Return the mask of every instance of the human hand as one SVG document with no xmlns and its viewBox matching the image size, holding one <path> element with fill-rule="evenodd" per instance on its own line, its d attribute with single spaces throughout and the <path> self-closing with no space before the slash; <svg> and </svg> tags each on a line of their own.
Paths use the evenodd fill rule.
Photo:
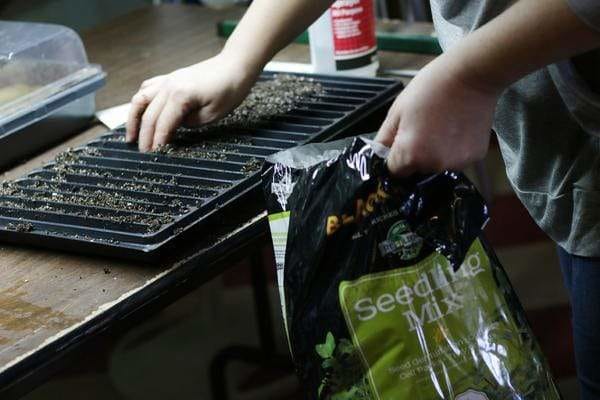
<svg viewBox="0 0 600 400">
<path fill-rule="evenodd" d="M 259 72 L 241 68 L 240 64 L 224 55 L 220 54 L 203 62 L 177 70 L 169 74 L 158 76 L 143 82 L 139 90 L 133 97 L 131 102 L 132 106 L 128 116 L 126 142 L 138 140 L 140 151 L 148 151 L 168 143 L 179 125 L 196 126 L 212 122 L 224 116 L 243 101 L 257 78 Z"/>
<path fill-rule="evenodd" d="M 421 173 L 428 173 L 462 169 L 471 163 L 484 158 L 489 145 L 490 134 L 495 108 L 501 89 L 477 82 L 471 77 L 464 77 L 460 65 L 442 55 L 425 67 L 410 83 L 395 101 L 377 135 L 376 140 L 392 148 L 387 162 L 391 173 L 396 176 L 406 176 L 416 172 Z"/>
</svg>

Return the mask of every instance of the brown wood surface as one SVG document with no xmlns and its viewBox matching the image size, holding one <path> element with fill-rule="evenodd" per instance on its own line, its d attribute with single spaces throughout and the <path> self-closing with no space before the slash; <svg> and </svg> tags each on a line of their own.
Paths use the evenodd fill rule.
<svg viewBox="0 0 600 400">
<path fill-rule="evenodd" d="M 166 271 L 178 268 L 178 264 L 154 266 L 74 255 L 64 253 L 0 244 L 0 372 L 96 315 L 123 301 L 131 294 L 163 276 Z M 83 37 L 91 62 L 101 64 L 108 75 L 106 87 L 98 93 L 97 104 L 99 109 L 127 102 L 140 83 L 146 78 L 188 65 L 216 54 L 225 41 L 217 37 L 215 25 L 219 19 L 240 17 L 242 11 L 238 9 L 217 12 L 194 6 L 182 6 L 164 5 L 135 11 L 87 33 Z M 50 160 L 60 151 L 85 142 L 107 129 L 96 125 L 80 135 L 10 171 L 0 178 L 14 178 Z M 417 68 L 425 64 L 429 57 L 383 53 L 382 66 L 389 68 Z M 275 57 L 281 61 L 308 61 L 308 47 L 300 45 L 291 45 Z M 231 227 L 223 227 L 222 236 Z M 239 226 L 245 222 L 240 218 Z"/>
</svg>

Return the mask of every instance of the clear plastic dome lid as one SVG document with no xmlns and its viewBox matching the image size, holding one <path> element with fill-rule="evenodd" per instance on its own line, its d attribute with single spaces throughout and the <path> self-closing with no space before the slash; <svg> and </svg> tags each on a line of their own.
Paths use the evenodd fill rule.
<svg viewBox="0 0 600 400">
<path fill-rule="evenodd" d="M 63 26 L 49 24 L 29 23 L 5 21 L 0 21 L 0 62 L 4 63 L 16 60 L 41 60 L 54 61 L 76 65 L 87 64 L 87 57 L 81 39 L 73 30 Z"/>
<path fill-rule="evenodd" d="M 7 123 L 35 109 L 38 117 L 44 110 L 40 110 L 40 105 L 46 106 L 50 100 L 87 81 L 104 77 L 100 66 L 88 64 L 87 56 L 81 39 L 73 30 L 63 26 L 48 24 L 0 21 L 0 134 L 7 129 Z"/>
</svg>

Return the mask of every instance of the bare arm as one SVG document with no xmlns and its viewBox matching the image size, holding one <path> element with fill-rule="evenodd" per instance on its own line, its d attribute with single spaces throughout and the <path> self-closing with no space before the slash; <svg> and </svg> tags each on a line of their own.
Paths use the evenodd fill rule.
<svg viewBox="0 0 600 400">
<path fill-rule="evenodd" d="M 264 66 L 276 53 L 298 35 L 328 7 L 332 0 L 254 0 L 220 54 L 212 58 L 191 66 L 143 82 L 139 90 L 132 98 L 132 105 L 127 124 L 127 139 L 130 143 L 138 139 L 140 150 L 147 151 L 167 143 L 178 126 L 184 123 L 188 125 L 198 125 L 211 122 L 223 116 L 239 104 L 245 97 Z"/>
<path fill-rule="evenodd" d="M 329 7 L 334 0 L 254 0 L 235 31 L 227 42 L 223 52 L 237 58 L 246 65 L 254 73 L 258 73 L 275 54 L 299 35 Z"/>
<path fill-rule="evenodd" d="M 388 164 L 392 172 L 397 175 L 405 175 L 414 172 L 432 172 L 447 169 L 460 169 L 475 161 L 484 157 L 487 150 L 494 111 L 500 93 L 510 85 L 530 73 L 544 66 L 600 46 L 600 33 L 584 22 L 569 6 L 566 0 L 519 0 L 501 15 L 475 31 L 424 68 L 396 100 L 379 132 L 378 139 L 393 148 Z"/>
</svg>

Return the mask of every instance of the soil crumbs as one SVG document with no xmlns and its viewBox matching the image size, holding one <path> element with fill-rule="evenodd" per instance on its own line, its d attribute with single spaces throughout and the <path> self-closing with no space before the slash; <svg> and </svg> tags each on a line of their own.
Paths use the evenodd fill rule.
<svg viewBox="0 0 600 400">
<path fill-rule="evenodd" d="M 300 102 L 312 101 L 325 93 L 323 86 L 311 78 L 302 77 L 286 74 L 277 74 L 270 80 L 260 81 L 254 86 L 245 100 L 233 111 L 219 121 L 197 128 L 181 128 L 178 133 L 182 135 L 189 133 L 209 132 L 218 129 L 251 127 L 263 120 L 291 112 Z"/>
</svg>

